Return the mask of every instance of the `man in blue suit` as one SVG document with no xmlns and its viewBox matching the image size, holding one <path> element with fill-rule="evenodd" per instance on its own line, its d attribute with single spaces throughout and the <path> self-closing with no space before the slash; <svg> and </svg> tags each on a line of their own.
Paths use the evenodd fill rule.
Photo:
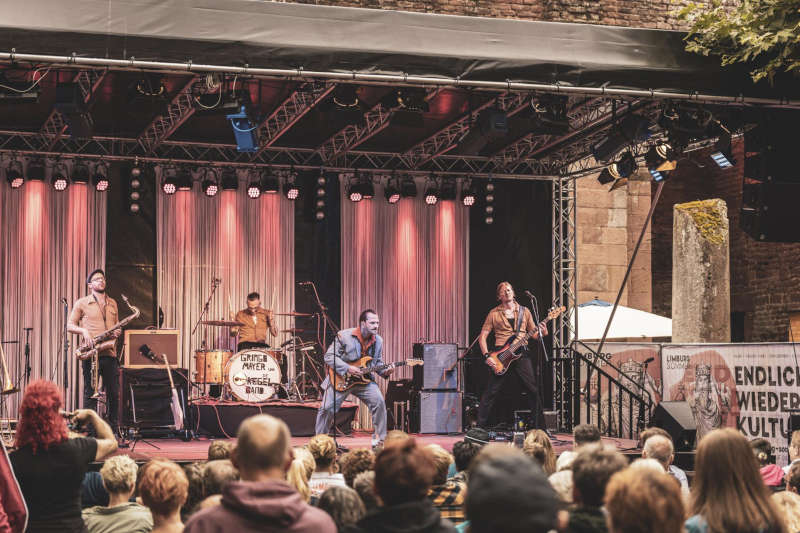
<svg viewBox="0 0 800 533">
<path fill-rule="evenodd" d="M 373 357 L 370 366 L 382 365 L 383 338 L 377 334 L 380 323 L 379 317 L 373 309 L 366 309 L 359 315 L 359 327 L 339 331 L 325 354 L 325 363 L 339 375 L 354 374 L 361 374 L 363 369 L 352 364 L 366 356 Z M 315 430 L 317 434 L 324 434 L 330 431 L 334 416 L 347 396 L 352 393 L 366 403 L 370 410 L 374 431 L 372 439 L 373 447 L 383 442 L 386 435 L 386 409 L 383 396 L 377 384 L 371 380 L 367 385 L 355 385 L 346 392 L 336 392 L 327 376 L 322 385 L 324 395 L 317 416 Z M 384 378 L 388 378 L 392 372 L 391 368 L 379 374 Z"/>
</svg>

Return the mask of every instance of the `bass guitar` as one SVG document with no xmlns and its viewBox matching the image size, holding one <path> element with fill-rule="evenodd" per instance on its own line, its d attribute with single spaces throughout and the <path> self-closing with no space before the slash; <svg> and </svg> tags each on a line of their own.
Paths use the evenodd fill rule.
<svg viewBox="0 0 800 533">
<path fill-rule="evenodd" d="M 538 332 L 540 327 L 563 313 L 567 309 L 563 306 L 559 308 L 552 308 L 546 317 L 535 329 L 517 337 L 513 336 L 500 348 L 490 353 L 486 359 L 486 363 L 496 375 L 502 375 L 506 373 L 509 367 L 514 361 L 522 356 L 529 340 Z"/>
<path fill-rule="evenodd" d="M 335 372 L 333 368 L 327 367 L 328 376 L 332 384 L 337 392 L 345 392 L 354 386 L 359 385 L 365 385 L 369 383 L 369 374 L 373 372 L 380 373 L 393 368 L 407 365 L 410 366 L 423 365 L 424 361 L 420 359 L 407 359 L 407 360 L 373 366 L 368 366 L 372 359 L 370 356 L 365 356 L 354 362 L 350 362 L 347 364 L 361 368 L 359 374 L 346 374 L 342 376 Z"/>
</svg>

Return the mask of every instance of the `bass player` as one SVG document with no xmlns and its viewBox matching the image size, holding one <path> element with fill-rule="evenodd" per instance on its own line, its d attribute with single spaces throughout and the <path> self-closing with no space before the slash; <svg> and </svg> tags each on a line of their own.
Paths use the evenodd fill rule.
<svg viewBox="0 0 800 533">
<path fill-rule="evenodd" d="M 339 375 L 352 374 L 361 374 L 363 369 L 352 364 L 365 356 L 372 356 L 371 366 L 382 365 L 383 338 L 377 333 L 380 324 L 379 317 L 373 309 L 366 309 L 359 316 L 359 327 L 339 331 L 324 355 L 325 363 Z M 316 434 L 327 434 L 334 421 L 334 415 L 350 392 L 366 403 L 371 413 L 374 431 L 372 442 L 374 448 L 384 441 L 387 430 L 386 405 L 380 389 L 374 380 L 365 385 L 356 385 L 346 392 L 337 392 L 331 382 L 330 377 L 326 377 L 321 387 L 325 391 L 317 415 L 315 430 Z M 390 368 L 378 375 L 388 379 L 394 369 Z"/>
<path fill-rule="evenodd" d="M 546 326 L 543 322 L 537 332 L 530 310 L 516 302 L 513 288 L 509 282 L 503 281 L 497 286 L 496 294 L 500 304 L 491 310 L 485 320 L 478 341 L 479 345 L 488 365 L 495 371 L 486 340 L 493 331 L 495 349 L 502 348 L 512 336 L 519 336 L 534 330 L 532 337 L 537 340 L 540 335 L 548 335 Z M 487 428 L 490 415 L 497 396 L 507 380 L 507 375 L 513 371 L 518 375 L 526 393 L 534 424 L 538 428 L 544 428 L 543 412 L 539 401 L 539 393 L 530 356 L 526 353 L 512 364 L 509 372 L 499 375 L 491 373 L 479 406 L 477 424 L 483 428 Z"/>
<path fill-rule="evenodd" d="M 67 327 L 68 331 L 81 336 L 81 342 L 90 346 L 94 344 L 94 338 L 113 327 L 118 321 L 118 307 L 116 301 L 106 294 L 106 279 L 103 269 L 95 269 L 87 278 L 90 294 L 75 301 L 69 317 Z M 107 401 L 106 417 L 112 426 L 116 424 L 118 404 L 118 376 L 119 366 L 114 345 L 98 352 L 99 372 L 105 386 Z M 83 408 L 97 411 L 97 400 L 93 398 L 91 358 L 82 361 L 83 386 Z M 121 329 L 115 329 L 110 336 L 115 339 L 121 335 Z"/>
</svg>

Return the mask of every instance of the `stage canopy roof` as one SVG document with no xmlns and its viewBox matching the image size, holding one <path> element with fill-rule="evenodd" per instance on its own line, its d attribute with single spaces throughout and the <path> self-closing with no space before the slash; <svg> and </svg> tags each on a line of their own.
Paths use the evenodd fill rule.
<svg viewBox="0 0 800 533">
<path fill-rule="evenodd" d="M 87 0 L 76 3 L 47 0 L 26 0 L 5 11 L 0 26 L 0 83 L 19 88 L 48 73 L 37 85 L 37 99 L 12 99 L 7 91 L 0 100 L 0 151 L 53 154 L 73 153 L 90 157 L 130 157 L 217 163 L 434 172 L 486 176 L 491 173 L 519 177 L 550 177 L 587 160 L 586 168 L 600 168 L 587 155 L 623 115 L 636 112 L 656 122 L 665 99 L 714 106 L 734 104 L 785 104 L 794 87 L 754 86 L 743 69 L 720 69 L 717 60 L 685 53 L 682 32 L 238 0 L 133 1 Z M 229 124 L 214 97 L 235 88 L 247 93 L 258 149 L 253 153 L 238 153 Z M 71 138 L 55 109 L 57 84 L 76 82 L 93 121 L 90 140 Z M 333 102 L 344 86 L 358 86 L 359 102 L 345 113 Z M 500 110 L 508 120 L 503 129 L 488 131 L 480 116 L 484 110 Z M 400 106 L 393 91 L 406 86 L 420 88 L 412 108 Z M 551 120 L 561 106 L 563 120 Z"/>
</svg>

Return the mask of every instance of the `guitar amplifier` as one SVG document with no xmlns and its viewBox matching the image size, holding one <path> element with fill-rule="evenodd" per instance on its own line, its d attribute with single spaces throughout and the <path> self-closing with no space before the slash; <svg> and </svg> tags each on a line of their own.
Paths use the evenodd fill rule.
<svg viewBox="0 0 800 533">
<path fill-rule="evenodd" d="M 180 333 L 178 329 L 154 329 L 152 330 L 126 330 L 124 342 L 124 366 L 130 368 L 163 368 L 163 365 L 157 365 L 151 360 L 140 353 L 141 348 L 146 345 L 157 355 L 166 354 L 171 367 L 180 366 L 179 359 Z"/>
<path fill-rule="evenodd" d="M 461 393 L 457 391 L 420 391 L 415 397 L 412 405 L 410 425 L 411 432 L 441 434 L 458 433 L 462 431 L 462 416 Z"/>
<path fill-rule="evenodd" d="M 170 383 L 164 366 L 159 368 L 123 368 L 121 374 L 121 401 L 122 415 L 120 419 L 122 425 L 131 427 L 148 428 L 167 427 L 173 425 L 173 416 L 170 408 L 171 398 Z M 172 369 L 172 377 L 184 412 L 188 417 L 189 413 L 186 408 L 186 401 L 188 389 L 188 384 L 185 377 L 187 373 L 185 369 Z"/>
<path fill-rule="evenodd" d="M 424 360 L 424 365 L 413 367 L 413 388 L 418 389 L 447 390 L 458 390 L 458 356 L 457 343 L 414 343 L 412 353 L 415 358 Z"/>
</svg>

